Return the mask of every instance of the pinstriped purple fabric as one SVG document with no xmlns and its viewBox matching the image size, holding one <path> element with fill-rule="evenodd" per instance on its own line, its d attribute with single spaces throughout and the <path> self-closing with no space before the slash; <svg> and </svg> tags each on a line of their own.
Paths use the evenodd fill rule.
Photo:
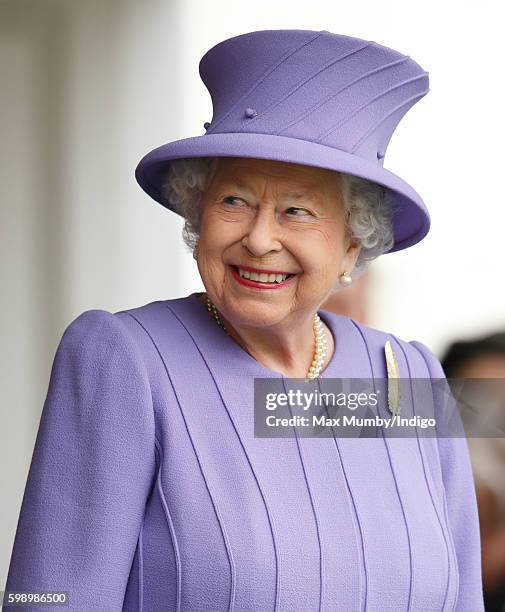
<svg viewBox="0 0 505 612">
<path fill-rule="evenodd" d="M 221 42 L 209 50 L 200 61 L 200 75 L 212 98 L 213 115 L 204 135 L 176 141 L 159 147 L 144 157 L 137 167 L 136 176 L 143 189 L 156 200 L 178 213 L 176 206 L 163 198 L 162 188 L 170 160 L 184 157 L 225 156 L 254 157 L 316 166 L 358 175 L 390 188 L 396 206 L 394 251 L 407 247 L 421 240 L 428 233 L 430 218 L 422 199 L 407 183 L 383 167 L 386 150 L 394 130 L 405 113 L 429 91 L 428 73 L 409 57 L 375 42 L 324 31 L 296 30 L 265 30 L 240 35 Z"/>
<path fill-rule="evenodd" d="M 215 324 L 195 295 L 180 299 L 162 301 L 114 314 L 101 310 L 86 311 L 67 327 L 57 353 L 22 508 L 6 588 L 70 590 L 70 610 L 219 611 L 367 611 L 372 612 L 483 611 L 477 506 L 465 439 L 280 438 L 273 440 L 254 437 L 252 396 L 254 377 L 269 378 L 282 389 L 283 379 L 254 360 Z M 392 340 L 401 371 L 412 377 L 441 376 L 437 359 L 421 342 L 410 343 L 322 310 L 321 314 L 336 338 L 336 351 L 320 382 L 322 392 L 329 377 L 386 377 L 383 349 L 386 338 Z"/>
</svg>

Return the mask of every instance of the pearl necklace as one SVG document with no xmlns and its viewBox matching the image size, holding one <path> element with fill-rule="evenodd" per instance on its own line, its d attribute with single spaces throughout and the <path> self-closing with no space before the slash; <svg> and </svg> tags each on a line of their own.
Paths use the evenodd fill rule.
<svg viewBox="0 0 505 612">
<path fill-rule="evenodd" d="M 325 361 L 327 353 L 327 340 L 323 324 L 317 312 L 313 316 L 313 327 L 315 340 L 315 344 L 313 358 L 311 365 L 307 373 L 306 378 L 310 379 L 314 379 L 318 377 Z M 207 295 L 206 302 L 207 310 L 222 329 L 228 333 L 219 316 L 217 309 L 208 296 Z"/>
</svg>

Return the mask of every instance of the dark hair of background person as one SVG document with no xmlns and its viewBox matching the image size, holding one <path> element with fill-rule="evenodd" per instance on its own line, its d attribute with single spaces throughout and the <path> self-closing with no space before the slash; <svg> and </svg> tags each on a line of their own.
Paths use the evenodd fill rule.
<svg viewBox="0 0 505 612">
<path fill-rule="evenodd" d="M 498 566 L 503 568 L 503 555 L 500 555 L 500 562 L 492 550 L 501 547 L 504 540 L 503 523 L 499 529 L 496 520 L 495 489 L 491 492 L 484 482 L 480 482 L 476 475 L 476 490 L 481 531 L 484 600 L 485 612 L 503 612 L 505 608 L 505 583 L 503 569 L 497 570 Z M 464 341 L 456 341 L 448 346 L 445 353 L 440 361 L 447 378 L 455 378 L 471 373 L 473 367 L 483 358 L 505 358 L 505 332 L 498 332 Z M 475 451 L 475 447 L 470 447 L 471 453 Z M 493 576 L 490 582 L 490 570 Z M 479 444 L 486 441 L 480 439 Z M 498 458 L 496 460 L 501 464 Z"/>
<path fill-rule="evenodd" d="M 450 344 L 441 360 L 442 367 L 447 378 L 456 377 L 459 369 L 468 362 L 475 358 L 485 355 L 505 355 L 505 332 L 498 332 L 472 340 L 462 341 L 457 341 Z"/>
</svg>

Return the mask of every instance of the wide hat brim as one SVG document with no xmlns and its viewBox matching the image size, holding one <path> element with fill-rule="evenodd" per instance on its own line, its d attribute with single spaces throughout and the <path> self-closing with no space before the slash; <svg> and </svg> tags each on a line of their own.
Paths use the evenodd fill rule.
<svg viewBox="0 0 505 612">
<path fill-rule="evenodd" d="M 167 208 L 180 215 L 180 211 L 162 195 L 163 186 L 167 179 L 168 168 L 171 160 L 183 158 L 208 157 L 239 157 L 264 159 L 294 163 L 328 169 L 353 175 L 373 181 L 389 189 L 393 199 L 395 211 L 393 220 L 394 244 L 389 253 L 407 248 L 421 241 L 429 231 L 431 220 L 427 209 L 420 195 L 405 181 L 378 163 L 374 164 L 366 159 L 335 148 L 300 139 L 275 135 L 255 133 L 212 133 L 171 142 L 153 150 L 143 157 L 136 168 L 135 175 L 140 186 L 152 198 Z"/>
</svg>

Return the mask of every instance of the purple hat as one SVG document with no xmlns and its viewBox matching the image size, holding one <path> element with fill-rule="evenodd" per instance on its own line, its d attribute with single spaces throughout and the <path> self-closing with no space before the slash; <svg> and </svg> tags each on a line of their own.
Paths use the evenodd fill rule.
<svg viewBox="0 0 505 612">
<path fill-rule="evenodd" d="M 405 249 L 423 239 L 430 228 L 430 217 L 422 198 L 408 183 L 383 167 L 384 156 L 393 131 L 406 112 L 429 91 L 428 73 L 409 57 L 375 42 L 329 32 L 294 29 L 255 31 L 224 40 L 206 52 L 199 64 L 200 75 L 212 98 L 213 120 L 204 124 L 205 134 L 171 142 L 154 149 L 141 160 L 136 169 L 136 178 L 141 187 L 156 201 L 180 214 L 173 204 L 162 196 L 162 189 L 170 161 L 179 158 L 208 157 L 248 157 L 282 161 L 324 168 L 355 175 L 381 184 L 390 190 L 394 204 L 394 244 L 389 252 Z"/>
</svg>

